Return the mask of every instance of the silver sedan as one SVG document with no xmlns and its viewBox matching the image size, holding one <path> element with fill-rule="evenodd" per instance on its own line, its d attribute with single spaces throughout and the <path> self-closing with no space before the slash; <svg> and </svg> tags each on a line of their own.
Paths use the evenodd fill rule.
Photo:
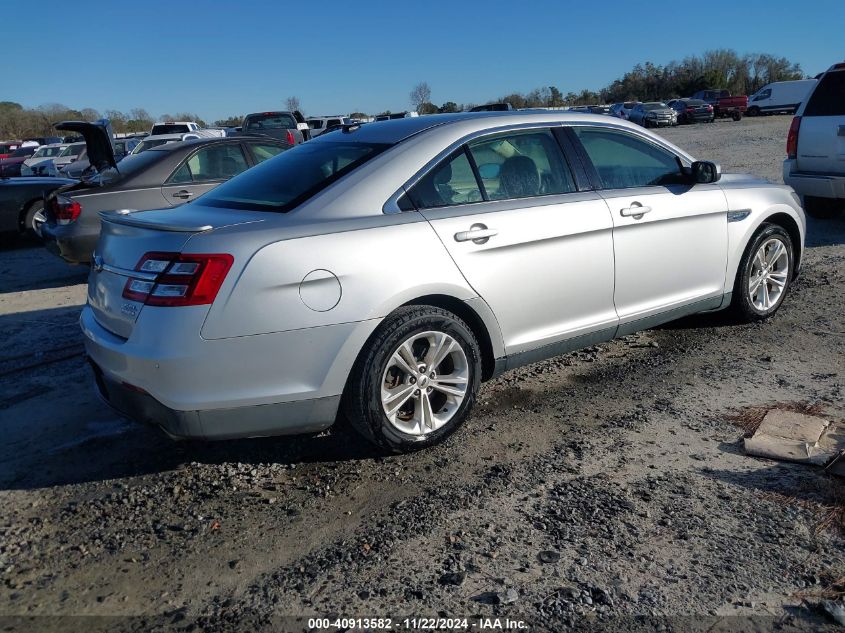
<svg viewBox="0 0 845 633">
<path fill-rule="evenodd" d="M 180 437 L 225 438 L 319 431 L 342 419 L 385 450 L 404 451 L 432 445 L 455 431 L 471 412 L 481 382 L 510 369 L 696 313 L 732 308 L 743 320 L 764 320 L 778 310 L 801 264 L 806 218 L 792 189 L 745 176 L 722 174 L 716 164 L 699 160 L 634 124 L 608 117 L 557 112 L 498 112 L 430 116 L 345 127 L 270 159 L 184 206 L 164 211 L 105 212 L 81 323 L 100 394 L 116 409 Z"/>
</svg>

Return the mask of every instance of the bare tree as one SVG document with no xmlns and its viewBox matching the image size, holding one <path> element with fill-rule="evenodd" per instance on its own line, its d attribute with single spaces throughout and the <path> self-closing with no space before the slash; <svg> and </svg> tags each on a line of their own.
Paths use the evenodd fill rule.
<svg viewBox="0 0 845 633">
<path fill-rule="evenodd" d="M 421 106 L 424 104 L 430 103 L 431 97 L 431 89 L 427 82 L 421 82 L 409 93 L 410 101 L 415 111 L 419 111 Z"/>
<path fill-rule="evenodd" d="M 301 104 L 299 98 L 296 96 L 291 96 L 286 99 L 286 109 L 290 111 L 301 111 Z"/>
</svg>

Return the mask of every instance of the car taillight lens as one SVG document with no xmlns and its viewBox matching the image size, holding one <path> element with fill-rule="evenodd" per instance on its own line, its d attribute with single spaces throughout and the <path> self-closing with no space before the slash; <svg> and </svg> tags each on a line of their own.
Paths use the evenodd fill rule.
<svg viewBox="0 0 845 633">
<path fill-rule="evenodd" d="M 288 144 L 293 145 L 295 144 L 295 140 L 293 132 L 291 130 L 287 130 L 286 136 L 286 140 Z"/>
<path fill-rule="evenodd" d="M 708 104 L 707 107 L 707 109 L 709 112 L 714 110 L 712 109 L 714 109 L 712 105 Z"/>
<path fill-rule="evenodd" d="M 190 254 L 151 252 L 144 255 L 135 267 L 135 271 L 145 273 L 143 277 L 132 277 L 126 282 L 122 296 L 127 299 L 140 302 L 146 305 L 169 307 L 212 304 L 233 262 L 233 257 L 228 254 Z"/>
<path fill-rule="evenodd" d="M 801 120 L 801 116 L 795 116 L 792 120 L 789 130 L 787 139 L 786 150 L 788 159 L 797 159 L 798 138 Z"/>
<path fill-rule="evenodd" d="M 76 220 L 80 215 L 82 208 L 80 203 L 64 196 L 57 195 L 51 201 L 51 211 L 58 225 L 66 225 Z"/>
</svg>

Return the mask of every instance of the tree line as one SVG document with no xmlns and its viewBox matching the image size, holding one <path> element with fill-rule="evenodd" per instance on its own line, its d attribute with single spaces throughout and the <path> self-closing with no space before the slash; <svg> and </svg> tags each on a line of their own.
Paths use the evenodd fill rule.
<svg viewBox="0 0 845 633">
<path fill-rule="evenodd" d="M 785 58 L 763 53 L 740 55 L 731 49 L 718 49 L 672 61 L 663 66 L 648 62 L 636 65 L 621 77 L 598 91 L 586 90 L 564 93 L 555 86 L 539 87 L 525 94 L 514 92 L 492 99 L 485 103 L 508 102 L 515 108 L 575 106 L 635 100 L 652 101 L 689 96 L 699 90 L 709 88 L 725 88 L 736 94 L 751 94 L 767 83 L 805 78 L 800 65 Z M 17 102 L 3 101 L 0 105 L 0 139 L 18 139 L 56 134 L 51 124 L 63 120 L 94 120 L 104 117 L 110 119 L 115 133 L 148 132 L 155 120 L 144 108 L 134 108 L 126 112 L 88 108 L 76 110 L 57 103 L 43 105 L 36 108 L 26 108 Z M 427 82 L 421 82 L 408 95 L 412 106 L 420 114 L 458 112 L 471 109 L 477 104 L 447 101 L 439 106 L 431 102 L 431 89 Z M 180 112 L 175 114 L 162 114 L 157 120 L 193 120 L 205 127 L 206 122 L 194 113 Z M 218 126 L 238 126 L 244 116 L 232 116 L 212 122 Z M 289 109 L 302 109 L 299 98 L 288 97 L 284 105 Z M 361 118 L 367 115 L 359 112 L 352 115 Z"/>
<path fill-rule="evenodd" d="M 514 108 L 553 107 L 615 103 L 625 101 L 658 101 L 690 96 L 700 90 L 712 88 L 727 89 L 737 95 L 751 95 L 767 83 L 801 79 L 805 77 L 800 65 L 785 58 L 763 53 L 740 55 L 732 49 L 720 49 L 686 57 L 679 61 L 672 61 L 663 66 L 649 62 L 635 65 L 631 70 L 598 91 L 585 90 L 563 94 L 556 86 L 539 87 L 527 93 L 512 92 L 489 100 L 485 103 L 510 103 Z M 425 81 L 413 88 L 409 96 L 411 105 L 421 114 L 466 111 L 477 105 L 471 103 L 463 104 L 447 101 L 440 106 L 431 103 L 431 89 Z"/>
</svg>

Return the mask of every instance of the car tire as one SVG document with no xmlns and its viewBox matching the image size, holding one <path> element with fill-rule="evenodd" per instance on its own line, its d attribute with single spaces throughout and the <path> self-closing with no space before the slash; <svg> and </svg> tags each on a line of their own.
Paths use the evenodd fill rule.
<svg viewBox="0 0 845 633">
<path fill-rule="evenodd" d="M 732 307 L 737 317 L 746 322 L 760 321 L 769 318 L 779 309 L 787 293 L 794 275 L 794 254 L 792 241 L 788 233 L 779 225 L 764 223 L 750 241 L 740 262 L 733 290 Z"/>
<path fill-rule="evenodd" d="M 754 106 L 750 108 L 746 111 L 747 116 L 754 117 L 758 116 L 760 113 L 760 109 L 756 106 Z"/>
<path fill-rule="evenodd" d="M 740 121 L 742 118 L 742 113 L 739 111 L 734 111 L 731 115 L 732 120 L 735 121 Z"/>
<path fill-rule="evenodd" d="M 826 198 L 810 196 L 805 196 L 803 202 L 805 212 L 812 217 L 818 219 L 832 219 L 837 218 L 842 213 L 845 206 L 842 201 Z"/>
<path fill-rule="evenodd" d="M 40 223 L 45 221 L 43 200 L 36 200 L 29 204 L 24 214 L 20 224 L 20 229 L 21 233 L 33 234 L 37 235 L 36 226 L 36 219 Z"/>
<path fill-rule="evenodd" d="M 379 447 L 394 453 L 414 451 L 439 443 L 456 430 L 468 416 L 474 404 L 481 380 L 481 351 L 477 340 L 469 326 L 453 313 L 431 306 L 404 306 L 388 316 L 370 338 L 355 364 L 344 394 L 342 408 L 345 418 L 359 433 Z M 410 363 L 407 353 L 413 354 L 414 373 L 407 370 Z M 447 354 L 437 361 L 448 344 Z M 426 362 L 437 362 L 434 367 L 426 366 Z M 453 393 L 447 394 L 439 389 L 450 389 Z"/>
</svg>

